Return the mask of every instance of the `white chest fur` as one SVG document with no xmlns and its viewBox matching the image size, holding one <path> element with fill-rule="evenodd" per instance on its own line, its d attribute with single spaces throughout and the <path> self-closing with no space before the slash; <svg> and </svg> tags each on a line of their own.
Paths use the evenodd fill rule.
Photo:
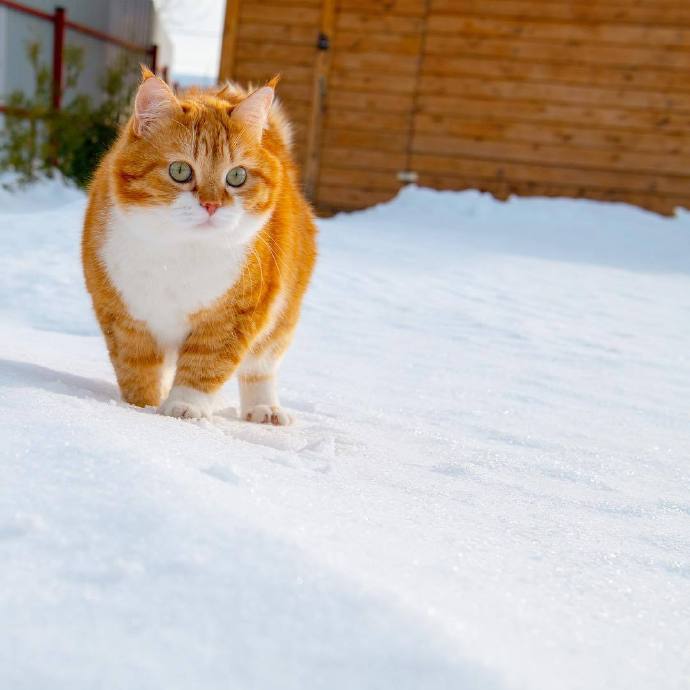
<svg viewBox="0 0 690 690">
<path fill-rule="evenodd" d="M 240 277 L 248 249 L 248 243 L 238 244 L 220 228 L 199 228 L 180 233 L 177 229 L 162 227 L 166 219 L 147 211 L 123 212 L 116 209 L 111 212 L 101 255 L 111 281 L 119 292 L 131 316 L 144 322 L 162 347 L 166 349 L 177 349 L 190 331 L 189 316 L 210 305 L 228 290 Z"/>
</svg>

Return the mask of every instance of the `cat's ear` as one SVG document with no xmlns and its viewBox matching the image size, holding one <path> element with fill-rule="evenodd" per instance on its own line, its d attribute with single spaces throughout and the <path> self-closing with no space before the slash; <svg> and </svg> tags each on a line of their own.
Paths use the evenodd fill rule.
<svg viewBox="0 0 690 690">
<path fill-rule="evenodd" d="M 134 133 L 138 136 L 144 136 L 154 123 L 159 119 L 174 112 L 181 107 L 170 87 L 152 73 L 149 69 L 142 66 L 142 81 L 135 98 L 133 125 Z"/>
<path fill-rule="evenodd" d="M 268 85 L 260 88 L 253 92 L 243 100 L 232 110 L 231 119 L 241 125 L 244 129 L 247 132 L 257 140 L 261 140 L 263 132 L 267 125 L 269 112 L 274 98 L 274 90 L 272 85 Z"/>
</svg>

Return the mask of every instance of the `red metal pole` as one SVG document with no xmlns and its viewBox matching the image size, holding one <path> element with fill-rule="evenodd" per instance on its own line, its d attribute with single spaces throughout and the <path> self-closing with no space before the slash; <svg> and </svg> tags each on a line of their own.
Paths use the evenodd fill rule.
<svg viewBox="0 0 690 690">
<path fill-rule="evenodd" d="M 66 10 L 62 7 L 56 7 L 53 19 L 54 28 L 53 45 L 52 84 L 52 100 L 54 109 L 59 110 L 61 105 L 63 77 L 63 55 L 65 31 Z"/>
<path fill-rule="evenodd" d="M 65 19 L 66 28 L 102 41 L 110 43 L 134 52 L 144 52 L 148 53 L 151 50 L 145 46 L 129 42 L 101 31 L 73 21 Z M 5 0 L 0 0 L 1 4 Z"/>
<path fill-rule="evenodd" d="M 151 71 L 156 75 L 157 63 L 157 54 L 158 48 L 156 44 L 154 44 L 150 47 L 149 52 L 151 60 Z"/>
</svg>

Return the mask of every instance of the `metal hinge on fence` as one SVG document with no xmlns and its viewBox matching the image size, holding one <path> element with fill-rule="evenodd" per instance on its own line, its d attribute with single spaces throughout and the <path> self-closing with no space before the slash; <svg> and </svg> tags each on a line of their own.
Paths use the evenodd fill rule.
<svg viewBox="0 0 690 690">
<path fill-rule="evenodd" d="M 323 51 L 330 50 L 330 40 L 328 36 L 324 32 L 320 32 L 318 36 L 317 43 L 317 49 Z"/>
</svg>

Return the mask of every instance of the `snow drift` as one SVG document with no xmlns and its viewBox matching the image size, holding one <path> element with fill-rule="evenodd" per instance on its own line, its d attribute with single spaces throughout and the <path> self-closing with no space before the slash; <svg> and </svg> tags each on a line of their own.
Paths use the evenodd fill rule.
<svg viewBox="0 0 690 690">
<path fill-rule="evenodd" d="M 82 285 L 78 247 L 84 199 L 80 193 L 47 182 L 21 193 L 0 193 L 0 338 L 0 687 L 16 690 L 122 688 L 181 690 L 391 688 L 667 689 L 688 687 L 690 660 L 690 215 L 664 219 L 628 206 L 569 200 L 515 199 L 503 204 L 476 192 L 446 193 L 408 187 L 390 204 L 321 222 L 321 256 L 297 338 L 283 366 L 281 398 L 299 419 L 291 429 L 256 427 L 236 420 L 234 382 L 224 391 L 224 407 L 210 424 L 166 418 L 122 404 Z"/>
</svg>

